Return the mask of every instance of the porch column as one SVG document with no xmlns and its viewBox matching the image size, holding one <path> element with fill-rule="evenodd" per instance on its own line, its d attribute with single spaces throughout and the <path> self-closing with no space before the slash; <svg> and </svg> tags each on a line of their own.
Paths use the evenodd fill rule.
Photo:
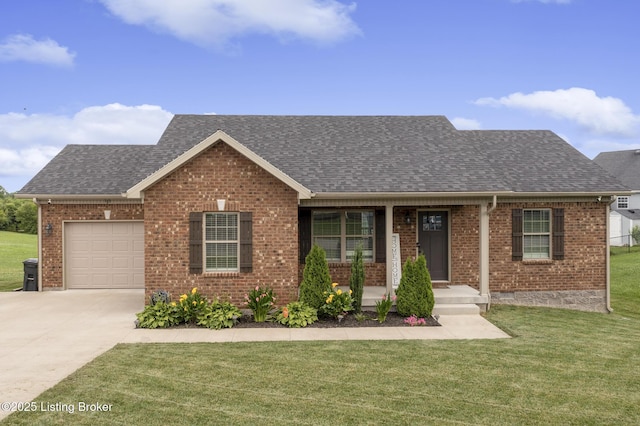
<svg viewBox="0 0 640 426">
<path fill-rule="evenodd" d="M 385 205 L 385 231 L 386 265 L 386 293 L 392 293 L 393 290 L 392 285 L 393 259 L 392 246 L 393 222 L 393 205 L 389 203 Z"/>
<path fill-rule="evenodd" d="M 489 220 L 488 203 L 484 202 L 480 203 L 479 238 L 479 291 L 481 296 L 485 296 L 489 294 Z"/>
</svg>

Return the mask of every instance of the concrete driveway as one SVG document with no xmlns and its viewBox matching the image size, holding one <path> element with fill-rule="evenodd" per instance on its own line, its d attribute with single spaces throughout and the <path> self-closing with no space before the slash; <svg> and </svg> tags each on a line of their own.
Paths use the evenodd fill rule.
<svg viewBox="0 0 640 426">
<path fill-rule="evenodd" d="M 125 339 L 128 334 L 134 332 L 135 313 L 144 309 L 144 290 L 70 290 L 64 291 L 30 292 L 0 292 L 0 402 L 28 402 L 79 368 Z M 0 420 L 11 413 L 0 410 Z"/>
<path fill-rule="evenodd" d="M 144 290 L 68 290 L 41 292 L 0 292 L 0 402 L 30 402 L 41 393 L 118 343 L 185 342 L 222 342 L 318 340 L 393 340 L 416 339 L 485 339 L 506 338 L 510 337 L 479 315 L 441 315 L 439 321 L 443 327 L 419 327 L 295 329 L 282 328 L 256 329 L 249 328 L 215 331 L 204 329 L 143 330 L 134 328 L 135 314 L 144 308 Z M 0 410 L 0 420 L 11 413 Z"/>
</svg>

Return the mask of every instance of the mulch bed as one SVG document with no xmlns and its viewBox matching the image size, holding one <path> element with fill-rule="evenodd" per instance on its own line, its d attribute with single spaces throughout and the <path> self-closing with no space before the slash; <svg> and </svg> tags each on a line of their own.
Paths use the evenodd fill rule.
<svg viewBox="0 0 640 426">
<path fill-rule="evenodd" d="M 320 317 L 319 320 L 308 326 L 308 328 L 338 328 L 361 327 L 410 327 L 410 325 L 404 323 L 405 317 L 401 316 L 395 312 L 389 312 L 384 323 L 378 323 L 375 312 L 365 313 L 367 319 L 359 321 L 354 314 L 346 315 L 341 321 L 327 317 Z M 276 322 L 265 322 L 257 323 L 253 321 L 251 316 L 243 316 L 233 328 L 281 328 L 286 326 Z M 439 322 L 433 317 L 425 318 L 426 324 L 423 326 L 440 326 Z"/>
</svg>

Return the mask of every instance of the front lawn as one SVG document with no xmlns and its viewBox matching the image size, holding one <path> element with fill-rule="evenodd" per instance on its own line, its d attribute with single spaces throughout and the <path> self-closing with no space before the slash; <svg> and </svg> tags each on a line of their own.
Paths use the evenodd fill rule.
<svg viewBox="0 0 640 426">
<path fill-rule="evenodd" d="M 554 309 L 496 306 L 486 315 L 488 319 L 513 335 L 513 339 L 456 341 L 378 341 L 278 342 L 211 344 L 143 344 L 119 345 L 36 398 L 37 404 L 69 404 L 77 407 L 79 402 L 113 404 L 110 412 L 57 412 L 19 413 L 8 417 L 7 424 L 146 424 L 150 425 L 239 424 L 364 424 L 513 425 L 542 424 L 555 425 L 640 424 L 640 387 L 638 379 L 640 360 L 640 301 L 637 269 L 640 253 L 636 253 L 612 255 L 612 302 L 615 312 L 609 315 Z M 618 273 L 621 269 L 636 271 L 634 276 Z"/>
<path fill-rule="evenodd" d="M 10 291 L 23 286 L 24 270 L 23 261 L 29 258 L 37 258 L 37 235 L 18 233 L 14 232 L 0 231 L 0 291 Z"/>
</svg>

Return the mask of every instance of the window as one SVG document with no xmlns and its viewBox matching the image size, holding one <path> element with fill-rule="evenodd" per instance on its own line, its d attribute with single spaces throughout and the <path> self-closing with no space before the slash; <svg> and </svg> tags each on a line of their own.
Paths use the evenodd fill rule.
<svg viewBox="0 0 640 426">
<path fill-rule="evenodd" d="M 212 271 L 238 271 L 239 261 L 239 222 L 237 213 L 205 213 L 205 269 L 207 272 Z"/>
<path fill-rule="evenodd" d="M 617 208 L 620 209 L 628 209 L 629 207 L 629 197 L 625 196 L 621 196 L 617 197 Z"/>
<path fill-rule="evenodd" d="M 312 225 L 313 241 L 325 250 L 328 262 L 344 262 L 351 261 L 357 246 L 362 243 L 363 251 L 363 260 L 367 262 L 374 262 L 374 211 L 346 211 L 314 211 L 312 215 Z"/>
<path fill-rule="evenodd" d="M 550 259 L 551 223 L 550 210 L 546 209 L 540 210 L 523 210 L 523 259 Z"/>
</svg>

